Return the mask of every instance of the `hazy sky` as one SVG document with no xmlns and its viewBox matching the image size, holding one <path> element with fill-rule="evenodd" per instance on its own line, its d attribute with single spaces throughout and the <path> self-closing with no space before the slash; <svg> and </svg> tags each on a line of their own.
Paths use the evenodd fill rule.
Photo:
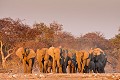
<svg viewBox="0 0 120 80">
<path fill-rule="evenodd" d="M 120 26 L 120 0 L 0 0 L 0 18 L 9 17 L 13 18 L 14 19 L 19 18 L 23 20 L 25 19 L 25 23 L 31 25 L 35 23 L 36 22 L 43 22 L 47 24 L 52 23 L 50 22 L 56 21 L 59 23 L 63 24 L 63 28 L 65 32 L 66 31 L 70 32 L 74 35 L 77 36 L 81 34 L 85 34 L 85 33 L 98 31 L 103 33 L 106 38 L 111 38 L 115 36 L 115 34 L 118 34 L 118 29 Z"/>
</svg>

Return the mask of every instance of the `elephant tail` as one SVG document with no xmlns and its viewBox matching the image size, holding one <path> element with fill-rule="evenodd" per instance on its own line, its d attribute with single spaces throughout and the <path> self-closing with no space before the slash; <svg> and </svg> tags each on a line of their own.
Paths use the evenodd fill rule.
<svg viewBox="0 0 120 80">
<path fill-rule="evenodd" d="M 112 65 L 112 63 L 107 60 L 108 63 Z"/>
</svg>

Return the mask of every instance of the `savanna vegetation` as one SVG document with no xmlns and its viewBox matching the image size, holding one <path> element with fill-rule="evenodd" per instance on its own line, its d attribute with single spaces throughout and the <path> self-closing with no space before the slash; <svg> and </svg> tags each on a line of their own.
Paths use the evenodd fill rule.
<svg viewBox="0 0 120 80">
<path fill-rule="evenodd" d="M 79 35 L 81 36 L 76 37 L 69 32 L 67 32 L 63 31 L 63 25 L 56 22 L 53 22 L 48 25 L 44 23 L 36 23 L 31 26 L 28 25 L 23 23 L 22 20 L 18 19 L 14 20 L 10 18 L 2 18 L 4 19 L 0 19 L 0 37 L 1 47 L 0 52 L 1 50 L 0 61 L 0 70 L 4 68 L 5 69 L 10 70 L 14 72 L 20 72 L 21 63 L 18 57 L 16 57 L 15 52 L 19 47 L 26 47 L 34 49 L 35 51 L 39 48 L 40 49 L 45 47 L 50 48 L 48 47 L 53 46 L 57 47 L 60 46 L 71 49 L 79 50 L 83 49 L 87 50 L 91 48 L 98 47 L 105 51 L 105 52 L 108 56 L 108 60 L 111 64 L 112 67 L 118 71 L 120 70 L 119 62 L 120 60 L 120 33 L 116 35 L 112 38 L 110 39 L 106 39 L 102 33 L 98 32 L 90 32 L 84 35 Z M 34 67 L 36 67 L 35 65 Z"/>
</svg>

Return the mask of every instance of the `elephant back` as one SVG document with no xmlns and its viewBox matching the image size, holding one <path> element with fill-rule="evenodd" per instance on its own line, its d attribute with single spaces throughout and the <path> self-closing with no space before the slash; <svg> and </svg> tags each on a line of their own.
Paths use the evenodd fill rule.
<svg viewBox="0 0 120 80">
<path fill-rule="evenodd" d="M 89 58 L 89 53 L 87 51 L 83 50 L 80 51 L 82 55 L 82 60 L 85 60 Z"/>
<path fill-rule="evenodd" d="M 48 48 L 44 48 L 40 49 L 43 50 L 43 54 L 46 54 L 48 52 Z"/>
<path fill-rule="evenodd" d="M 54 47 L 50 47 L 48 50 L 48 54 L 53 58 L 54 58 L 54 50 L 55 48 Z"/>
<path fill-rule="evenodd" d="M 55 57 L 56 59 L 60 59 L 60 48 L 55 48 L 54 51 Z"/>
<path fill-rule="evenodd" d="M 34 50 L 33 49 L 29 49 L 30 51 L 30 52 L 27 57 L 27 59 L 34 58 L 36 57 L 36 54 Z"/>
<path fill-rule="evenodd" d="M 24 49 L 25 48 L 21 47 L 17 49 L 16 54 L 20 59 L 23 59 Z"/>
<path fill-rule="evenodd" d="M 97 56 L 101 54 L 102 53 L 104 53 L 104 51 L 99 48 L 96 48 L 93 50 L 93 54 Z"/>
<path fill-rule="evenodd" d="M 77 59 L 81 59 L 82 55 L 80 51 L 76 51 L 76 57 Z"/>
<path fill-rule="evenodd" d="M 38 48 L 36 53 L 37 55 L 37 57 L 36 57 L 38 61 L 42 61 L 42 59 L 44 55 L 43 53 L 45 52 L 41 49 L 42 50 L 39 49 Z"/>
<path fill-rule="evenodd" d="M 50 57 L 48 53 L 48 48 L 44 48 L 43 51 L 44 49 L 44 60 L 49 60 L 49 56 Z"/>
</svg>

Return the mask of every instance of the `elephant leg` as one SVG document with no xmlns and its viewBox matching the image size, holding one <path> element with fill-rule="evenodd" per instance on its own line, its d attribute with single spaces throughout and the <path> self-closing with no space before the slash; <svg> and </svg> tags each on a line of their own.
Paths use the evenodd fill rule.
<svg viewBox="0 0 120 80">
<path fill-rule="evenodd" d="M 72 64 L 71 68 L 71 72 L 74 73 L 75 73 L 75 66 Z"/>
<path fill-rule="evenodd" d="M 81 67 L 82 67 L 79 61 L 78 66 L 78 70 L 79 74 L 81 71 Z"/>
<path fill-rule="evenodd" d="M 86 73 L 90 72 L 89 71 L 88 65 L 87 67 L 85 64 L 83 72 Z"/>
<path fill-rule="evenodd" d="M 63 73 L 66 73 L 66 68 L 64 63 L 62 66 L 62 69 Z"/>
<path fill-rule="evenodd" d="M 89 65 L 90 73 L 92 73 L 92 70 L 95 74 L 95 63 L 92 61 L 91 60 Z"/>
<path fill-rule="evenodd" d="M 84 60 L 82 64 L 81 74 L 82 73 L 83 73 L 86 61 Z"/>
<path fill-rule="evenodd" d="M 29 59 L 28 64 L 29 62 L 28 69 L 28 73 L 32 73 L 32 59 Z"/>
<path fill-rule="evenodd" d="M 43 72 L 43 65 L 41 61 L 37 62 L 39 63 L 39 66 L 40 72 Z"/>
<path fill-rule="evenodd" d="M 68 65 L 67 68 L 67 73 L 70 73 L 70 65 Z"/>
<path fill-rule="evenodd" d="M 99 61 L 98 64 L 98 72 L 100 73 L 104 73 L 105 71 L 104 72 L 104 67 L 103 63 Z"/>
<path fill-rule="evenodd" d="M 68 70 L 67 70 L 69 74 L 71 71 L 71 61 L 69 59 L 68 64 Z"/>
<path fill-rule="evenodd" d="M 43 70 L 45 74 L 47 72 L 48 64 L 47 66 L 48 62 L 49 61 L 44 61 L 44 68 L 43 66 L 44 69 Z"/>
<path fill-rule="evenodd" d="M 62 66 L 60 64 L 60 60 L 57 60 L 57 64 L 58 72 L 61 73 L 62 73 Z"/>
<path fill-rule="evenodd" d="M 101 67 L 99 72 L 101 73 L 105 73 L 104 67 L 103 66 Z"/>
<path fill-rule="evenodd" d="M 27 65 L 25 60 L 23 58 L 23 63 L 24 73 L 27 73 Z"/>
<path fill-rule="evenodd" d="M 51 71 L 51 67 L 48 67 L 47 69 L 47 73 L 50 73 Z"/>
<path fill-rule="evenodd" d="M 90 59 L 87 59 L 85 65 L 85 73 L 89 73 L 89 69 Z"/>
<path fill-rule="evenodd" d="M 48 64 L 47 72 L 50 73 L 51 72 L 52 64 L 52 63 L 49 59 Z"/>
<path fill-rule="evenodd" d="M 86 66 L 89 66 L 90 60 L 91 59 L 87 59 L 86 62 Z"/>
<path fill-rule="evenodd" d="M 96 69 L 96 73 L 101 73 L 101 64 L 98 62 L 97 61 L 95 65 Z"/>
<path fill-rule="evenodd" d="M 57 72 L 58 74 L 59 72 L 59 67 L 56 66 Z"/>
<path fill-rule="evenodd" d="M 75 68 L 77 74 L 78 68 L 78 64 L 76 63 Z"/>
<path fill-rule="evenodd" d="M 55 60 L 53 60 L 52 67 L 52 72 L 55 73 L 56 71 L 56 64 Z"/>
<path fill-rule="evenodd" d="M 62 73 L 62 66 L 60 66 L 59 69 L 59 73 Z"/>
</svg>

